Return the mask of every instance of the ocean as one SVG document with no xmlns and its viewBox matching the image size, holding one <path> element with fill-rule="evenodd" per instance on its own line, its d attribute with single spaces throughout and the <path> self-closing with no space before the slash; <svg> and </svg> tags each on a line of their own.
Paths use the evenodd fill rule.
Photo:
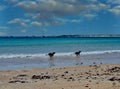
<svg viewBox="0 0 120 89">
<path fill-rule="evenodd" d="M 89 38 L 90 37 L 84 38 L 76 38 L 72 37 L 68 38 L 69 37 L 61 38 L 57 38 L 53 37 L 49 38 L 31 37 L 10 37 L 6 37 L 4 38 L 0 38 L 0 70 L 19 69 L 41 68 L 57 67 L 66 66 L 73 66 L 90 65 L 94 62 L 97 64 L 119 64 L 120 62 L 120 38 L 114 37 L 113 39 L 112 37 L 106 38 L 99 38 L 95 37 Z M 49 56 L 47 54 L 50 52 L 56 52 L 53 61 L 49 60 Z M 74 52 L 79 51 L 79 50 L 82 51 L 80 56 L 79 58 L 75 56 Z"/>
</svg>

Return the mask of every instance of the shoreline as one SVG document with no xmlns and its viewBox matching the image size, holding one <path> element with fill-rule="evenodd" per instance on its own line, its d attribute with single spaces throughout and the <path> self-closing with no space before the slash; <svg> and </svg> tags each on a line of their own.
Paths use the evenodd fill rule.
<svg viewBox="0 0 120 89">
<path fill-rule="evenodd" d="M 45 57 L 47 58 L 43 57 L 29 57 L 29 56 L 25 58 L 19 58 L 21 57 L 16 58 L 12 58 L 0 59 L 0 70 L 9 70 L 24 69 L 39 68 L 51 68 L 62 67 L 77 66 L 87 66 L 95 64 L 97 65 L 100 64 L 116 64 L 120 63 L 120 59 L 119 61 L 120 57 L 119 52 L 115 53 L 117 52 L 110 53 L 106 52 L 105 54 L 100 54 L 88 55 L 90 54 L 86 55 L 81 55 L 79 58 L 72 54 L 73 55 L 68 54 L 70 55 L 63 55 L 65 56 L 60 55 L 58 56 L 57 54 L 55 55 L 53 60 L 50 60 L 48 56 Z"/>
<path fill-rule="evenodd" d="M 119 85 L 120 80 L 120 76 L 119 78 L 120 72 L 120 65 L 118 64 L 109 64 L 105 65 L 99 65 L 81 66 L 66 67 L 52 68 L 42 68 L 38 69 L 13 70 L 0 71 L 0 89 L 37 89 L 80 89 L 78 88 L 83 89 L 119 89 L 120 87 L 120 83 Z"/>
</svg>

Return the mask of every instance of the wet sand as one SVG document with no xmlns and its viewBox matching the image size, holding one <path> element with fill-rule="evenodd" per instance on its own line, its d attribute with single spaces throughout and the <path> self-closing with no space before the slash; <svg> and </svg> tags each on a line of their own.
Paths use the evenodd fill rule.
<svg viewBox="0 0 120 89">
<path fill-rule="evenodd" d="M 14 70 L 0 71 L 0 89 L 120 89 L 120 65 L 115 64 L 113 65 L 110 64 L 106 65 L 99 65 L 81 66 L 69 67 L 51 68 L 36 69 L 20 70 Z"/>
<path fill-rule="evenodd" d="M 100 54 L 86 55 L 82 55 L 79 57 L 74 56 L 76 55 L 71 55 L 67 56 L 69 55 L 60 56 L 60 54 L 58 57 L 57 52 L 55 56 L 54 55 L 54 60 L 50 60 L 48 56 L 41 58 L 43 57 L 32 57 L 18 58 L 20 57 L 16 58 L 7 58 L 3 59 L 5 58 L 0 59 L 0 70 L 8 70 L 27 69 L 44 68 L 63 67 L 63 66 L 65 67 L 74 66 L 78 65 L 76 66 L 82 66 L 80 65 L 85 66 L 92 65 L 94 61 L 97 64 L 115 64 L 120 63 L 120 53 L 110 53 Z"/>
</svg>

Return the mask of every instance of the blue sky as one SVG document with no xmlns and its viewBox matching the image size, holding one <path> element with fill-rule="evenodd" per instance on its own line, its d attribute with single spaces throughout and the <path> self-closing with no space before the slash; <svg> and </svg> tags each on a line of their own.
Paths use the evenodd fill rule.
<svg viewBox="0 0 120 89">
<path fill-rule="evenodd" d="M 120 34 L 120 0 L 3 0 L 1 1 L 0 2 L 0 36 L 31 36 L 36 35 L 34 36 L 49 35 L 62 35 L 87 34 Z"/>
</svg>

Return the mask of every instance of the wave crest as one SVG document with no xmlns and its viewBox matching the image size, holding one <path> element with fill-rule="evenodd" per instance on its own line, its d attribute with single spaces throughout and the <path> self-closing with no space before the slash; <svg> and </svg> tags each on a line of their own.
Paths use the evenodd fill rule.
<svg viewBox="0 0 120 89">
<path fill-rule="evenodd" d="M 32 58 L 37 57 L 44 58 L 48 58 L 49 56 L 48 57 L 47 53 L 42 54 L 44 53 L 37 53 L 35 54 L 2 54 L 0 55 L 0 59 L 5 58 L 29 58 L 27 57 Z M 106 50 L 104 51 L 93 51 L 85 52 L 81 52 L 81 56 L 84 55 L 92 55 L 105 54 L 116 53 L 120 53 L 120 50 Z M 57 53 L 56 52 L 55 57 L 68 57 L 75 56 L 74 52 L 68 52 L 66 53 Z"/>
</svg>

